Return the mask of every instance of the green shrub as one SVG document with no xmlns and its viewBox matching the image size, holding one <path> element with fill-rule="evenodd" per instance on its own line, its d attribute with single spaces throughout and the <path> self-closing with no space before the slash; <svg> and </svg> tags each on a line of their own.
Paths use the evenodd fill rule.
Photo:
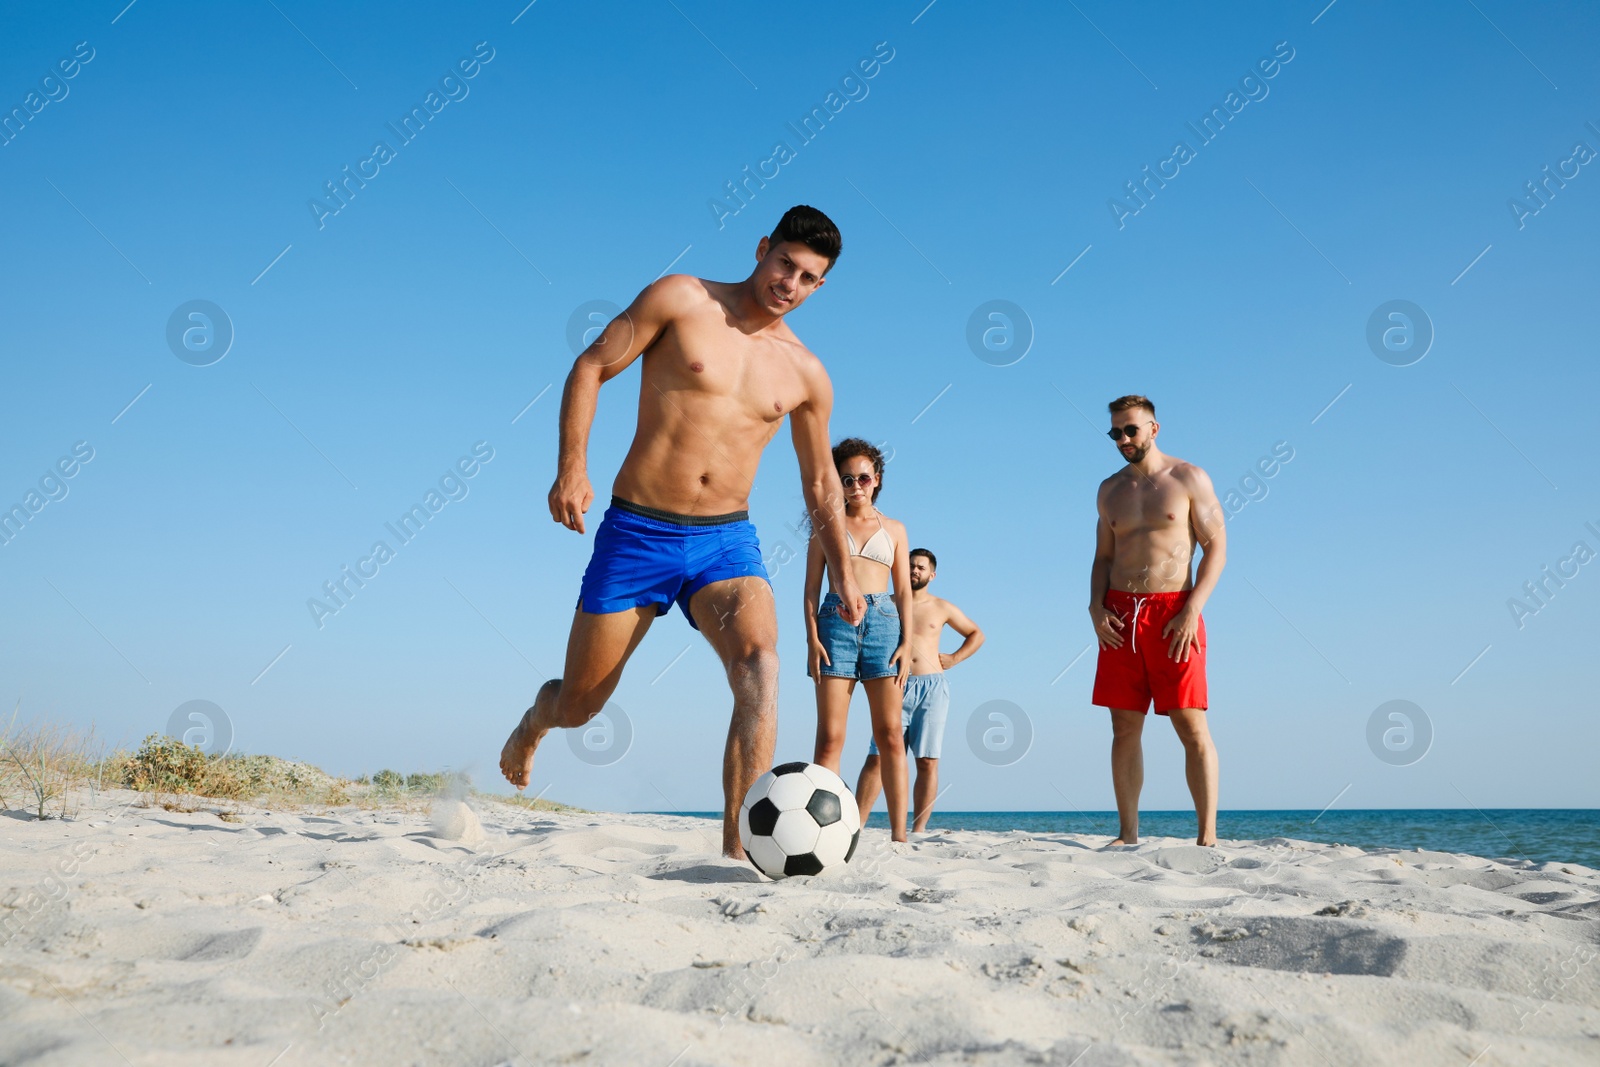
<svg viewBox="0 0 1600 1067">
<path fill-rule="evenodd" d="M 262 755 L 207 755 L 199 749 L 171 737 L 152 734 L 143 741 L 138 751 L 126 760 L 123 770 L 123 785 L 142 791 L 189 794 L 216 798 L 240 800 L 267 797 L 302 803 L 342 804 L 349 801 L 345 783 L 308 764 Z"/>
<path fill-rule="evenodd" d="M 232 797 L 236 795 L 228 786 L 233 785 L 216 774 L 210 758 L 198 748 L 168 736 L 153 734 L 146 737 L 137 752 L 127 760 L 123 775 L 123 785 L 141 791 L 202 794 Z"/>
<path fill-rule="evenodd" d="M 405 789 L 405 778 L 398 772 L 384 768 L 372 776 L 371 783 L 378 790 L 388 792 L 399 791 Z"/>
</svg>

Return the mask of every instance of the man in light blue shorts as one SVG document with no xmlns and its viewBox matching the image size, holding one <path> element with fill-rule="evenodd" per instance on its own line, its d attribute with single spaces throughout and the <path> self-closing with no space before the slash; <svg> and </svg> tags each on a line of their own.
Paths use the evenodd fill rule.
<svg viewBox="0 0 1600 1067">
<path fill-rule="evenodd" d="M 984 633 L 957 606 L 926 591 L 936 574 L 936 559 L 931 551 L 920 547 L 910 553 L 913 613 L 910 640 L 912 659 L 902 704 L 902 722 L 905 742 L 916 763 L 916 778 L 913 793 L 913 831 L 925 831 L 937 794 L 938 762 L 949 705 L 949 690 L 944 671 L 970 657 L 984 643 Z M 864 825 L 881 789 L 878 748 L 872 742 L 855 791 Z M 965 639 L 954 653 L 939 652 L 939 639 L 946 624 Z"/>
</svg>

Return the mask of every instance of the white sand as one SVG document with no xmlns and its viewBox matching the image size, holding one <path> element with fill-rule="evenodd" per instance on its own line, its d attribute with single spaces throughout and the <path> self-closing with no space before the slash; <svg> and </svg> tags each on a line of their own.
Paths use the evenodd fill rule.
<svg viewBox="0 0 1600 1067">
<path fill-rule="evenodd" d="M 1438 853 L 1370 851 L 1277 839 L 1204 850 L 1170 838 L 1103 852 L 1104 837 L 936 832 L 902 847 L 869 830 L 852 865 L 838 876 L 774 883 L 716 856 L 718 826 L 686 817 L 536 814 L 489 803 L 414 811 L 279 812 L 240 806 L 239 821 L 128 806 L 135 794 L 107 793 L 70 823 L 0 818 L 0 1064 L 250 1065 L 594 1063 L 686 1067 L 697 1064 L 1179 1064 L 1600 1064 L 1600 873 L 1574 864 L 1512 864 Z"/>
</svg>

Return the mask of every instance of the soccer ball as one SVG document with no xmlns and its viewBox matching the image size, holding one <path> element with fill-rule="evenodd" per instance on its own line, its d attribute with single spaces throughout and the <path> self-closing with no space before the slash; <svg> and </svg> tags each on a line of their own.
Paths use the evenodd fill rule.
<svg viewBox="0 0 1600 1067">
<path fill-rule="evenodd" d="M 739 819 L 740 840 L 755 868 L 774 880 L 799 875 L 815 875 L 850 861 L 857 845 L 861 827 L 856 800 L 844 782 L 829 769 L 812 763 L 792 762 L 777 766 L 756 780 L 743 801 Z"/>
</svg>

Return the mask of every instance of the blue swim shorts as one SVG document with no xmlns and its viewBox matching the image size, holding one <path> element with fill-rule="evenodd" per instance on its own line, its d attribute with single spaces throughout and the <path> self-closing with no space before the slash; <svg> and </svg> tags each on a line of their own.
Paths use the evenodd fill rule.
<svg viewBox="0 0 1600 1067">
<path fill-rule="evenodd" d="M 901 638 L 901 622 L 891 592 L 865 595 L 866 613 L 860 626 L 851 626 L 840 614 L 841 598 L 835 593 L 827 593 L 817 611 L 818 636 L 828 656 L 828 663 L 819 665 L 823 676 L 867 680 L 896 675 L 898 669 L 889 661 Z"/>
<path fill-rule="evenodd" d="M 941 755 L 943 734 L 948 714 L 950 696 L 945 674 L 909 675 L 902 703 L 902 725 L 906 747 L 914 757 L 936 759 Z M 874 740 L 869 745 L 868 755 L 878 755 L 879 751 Z"/>
<path fill-rule="evenodd" d="M 756 530 L 745 511 L 715 516 L 690 516 L 661 511 L 614 497 L 596 532 L 593 554 L 582 580 L 577 608 L 591 614 L 609 614 L 648 604 L 658 604 L 658 617 L 676 603 L 693 628 L 699 629 L 690 611 L 690 599 L 705 585 L 732 578 L 757 575 L 771 584 L 761 554 Z"/>
</svg>

